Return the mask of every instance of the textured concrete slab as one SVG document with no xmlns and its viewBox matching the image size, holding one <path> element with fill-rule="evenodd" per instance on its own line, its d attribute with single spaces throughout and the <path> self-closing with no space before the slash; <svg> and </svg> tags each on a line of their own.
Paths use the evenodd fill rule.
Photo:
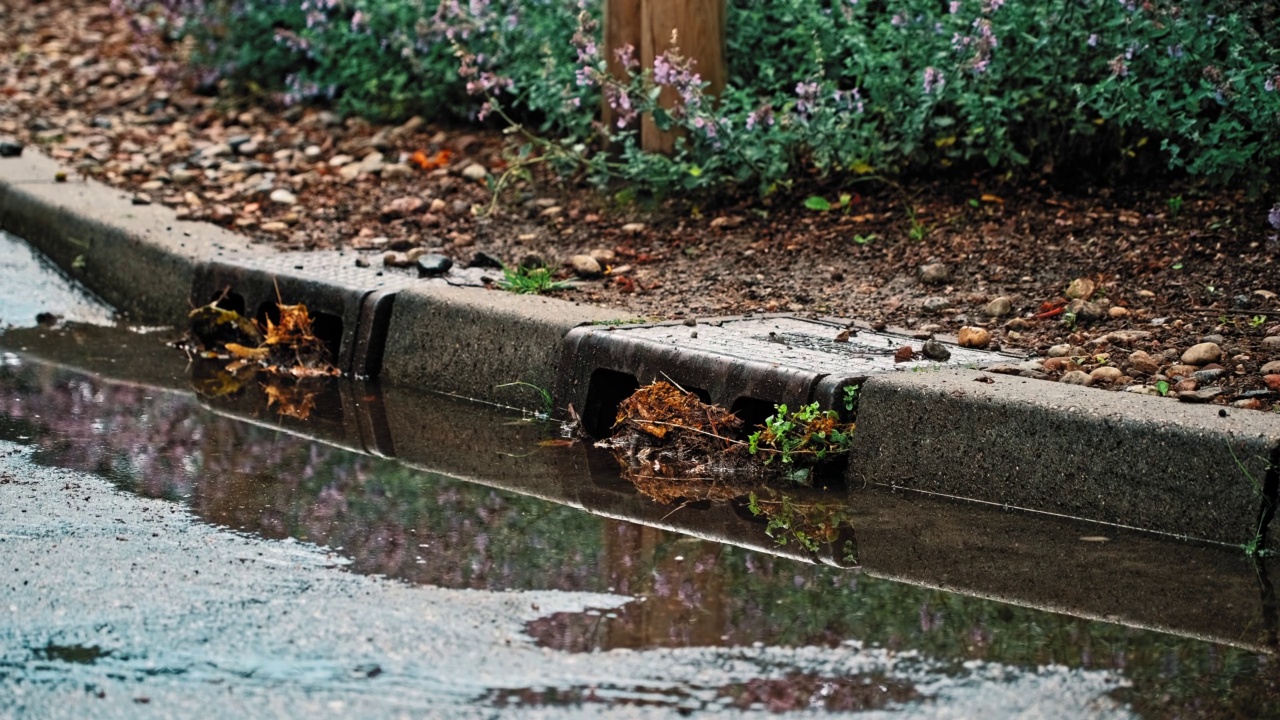
<svg viewBox="0 0 1280 720">
<path fill-rule="evenodd" d="M 160 205 L 132 206 L 126 193 L 95 182 L 76 179 L 73 172 L 69 182 L 55 182 L 59 163 L 32 152 L 19 157 L 0 160 L 0 228 L 31 242 L 66 271 L 136 322 L 179 324 L 185 319 L 195 266 L 205 260 L 230 254 L 265 253 L 267 249 L 253 246 L 247 239 L 206 223 L 179 222 L 172 210 Z"/>
<path fill-rule="evenodd" d="M 1248 543 L 1257 535 L 1264 486 L 1280 451 L 1280 416 L 1225 409 L 1127 393 L 1092 391 L 1062 384 L 972 371 L 943 371 L 878 375 L 864 383 L 849 477 L 852 485 L 878 484 L 931 492 L 1233 544 Z"/>
<path fill-rule="evenodd" d="M 565 359 L 556 395 L 575 405 L 589 430 L 599 436 L 610 425 L 617 402 L 627 395 L 627 386 L 642 385 L 665 378 L 745 417 L 749 423 L 761 422 L 776 404 L 800 405 L 818 401 L 824 408 L 842 408 L 845 387 L 858 385 L 871 375 L 903 369 L 971 366 L 1009 360 L 1011 356 L 948 345 L 949 359 L 941 363 L 923 358 L 923 340 L 902 334 L 877 332 L 842 319 L 811 319 L 788 315 L 747 316 L 617 327 L 595 326 L 576 329 L 566 339 Z M 912 358 L 899 362 L 894 354 L 902 347 L 911 348 Z"/>
<path fill-rule="evenodd" d="M 551 391 L 561 359 L 563 339 L 570 329 L 586 323 L 617 321 L 623 318 L 618 312 L 546 297 L 476 289 L 438 286 L 413 288 L 399 293 L 393 309 L 384 353 L 382 378 L 390 382 L 446 392 L 519 407 L 540 408 L 541 402 L 535 391 L 527 387 L 496 387 L 518 381 Z"/>
</svg>

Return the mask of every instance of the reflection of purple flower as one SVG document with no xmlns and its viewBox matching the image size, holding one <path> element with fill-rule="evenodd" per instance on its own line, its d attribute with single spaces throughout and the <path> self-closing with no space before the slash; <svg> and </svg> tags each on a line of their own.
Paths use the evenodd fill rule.
<svg viewBox="0 0 1280 720">
<path fill-rule="evenodd" d="M 1273 229 L 1280 230 L 1280 202 L 1277 202 L 1271 209 L 1268 215 L 1268 221 Z"/>
<path fill-rule="evenodd" d="M 1089 37 L 1086 44 L 1090 47 L 1096 47 L 1099 41 L 1099 37 L 1097 33 L 1092 33 Z"/>
</svg>

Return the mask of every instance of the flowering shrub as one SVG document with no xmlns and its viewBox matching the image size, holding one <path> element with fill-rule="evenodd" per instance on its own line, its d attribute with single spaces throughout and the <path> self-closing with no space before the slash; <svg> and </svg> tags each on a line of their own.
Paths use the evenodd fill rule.
<svg viewBox="0 0 1280 720">
<path fill-rule="evenodd" d="M 754 184 L 766 190 L 808 173 L 880 174 L 975 163 L 994 167 L 1152 169 L 1152 161 L 1217 181 L 1274 182 L 1280 144 L 1280 5 L 1260 0 L 948 0 L 730 0 L 727 87 L 719 99 L 706 98 L 698 69 L 674 50 L 641 69 L 631 48 L 619 49 L 629 78 L 608 78 L 599 37 L 600 0 L 245 0 L 209 4 L 201 0 L 116 0 L 128 4 L 149 27 L 196 38 L 198 61 L 219 77 L 274 89 L 286 103 L 319 99 L 374 118 L 453 115 L 487 120 L 496 113 L 559 143 L 556 162 L 662 189 Z M 641 151 L 633 120 L 648 111 L 660 127 L 680 130 L 675 153 L 668 158 Z M 605 154 L 595 122 L 602 97 L 614 110 L 614 154 Z M 660 89 L 672 87 L 683 101 L 670 112 L 656 106 Z"/>
</svg>

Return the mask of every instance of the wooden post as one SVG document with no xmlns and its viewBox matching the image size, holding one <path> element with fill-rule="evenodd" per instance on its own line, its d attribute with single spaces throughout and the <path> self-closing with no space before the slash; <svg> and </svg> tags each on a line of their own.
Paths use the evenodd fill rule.
<svg viewBox="0 0 1280 720">
<path fill-rule="evenodd" d="M 672 35 L 674 30 L 680 54 L 695 61 L 694 69 L 708 85 L 707 93 L 715 97 L 723 90 L 726 78 L 725 26 L 726 8 L 725 0 L 607 0 L 605 15 L 605 49 L 610 72 L 621 79 L 625 75 L 615 59 L 615 49 L 625 44 L 634 46 L 643 69 L 652 69 L 655 58 L 672 48 Z M 641 145 L 644 150 L 666 153 L 673 152 L 677 133 L 659 131 L 652 118 L 646 115 L 641 122 Z M 678 99 L 674 90 L 665 87 L 658 101 L 665 108 L 674 107 Z M 613 116 L 606 103 L 603 117 L 608 128 Z"/>
</svg>

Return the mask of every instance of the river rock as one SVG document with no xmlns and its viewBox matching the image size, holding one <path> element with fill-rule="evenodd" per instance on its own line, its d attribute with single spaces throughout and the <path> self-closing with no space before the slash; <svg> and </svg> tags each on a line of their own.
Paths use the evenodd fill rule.
<svg viewBox="0 0 1280 720">
<path fill-rule="evenodd" d="M 1217 343 L 1211 342 L 1203 342 L 1189 348 L 1182 354 L 1181 359 L 1182 363 L 1186 365 L 1195 365 L 1197 366 L 1217 362 L 1222 359 L 1223 355 L 1222 349 Z"/>
<path fill-rule="evenodd" d="M 599 261 L 589 255 L 574 255 L 570 260 L 570 264 L 575 273 L 580 277 L 587 278 L 591 278 L 600 277 L 602 270 Z"/>
<path fill-rule="evenodd" d="M 1220 367 L 1216 368 L 1207 368 L 1192 373 L 1190 377 L 1202 385 L 1207 384 L 1215 381 L 1226 375 L 1226 370 Z"/>
<path fill-rule="evenodd" d="M 1131 353 L 1128 357 L 1128 366 L 1130 371 L 1145 375 L 1152 375 L 1158 372 L 1160 367 L 1159 363 L 1146 352 L 1141 350 Z"/>
<path fill-rule="evenodd" d="M 1165 370 L 1164 374 L 1169 377 L 1172 378 L 1188 377 L 1198 370 L 1195 366 L 1183 365 L 1174 365 Z"/>
<path fill-rule="evenodd" d="M 1113 366 L 1103 366 L 1093 370 L 1090 375 L 1094 382 L 1100 382 L 1106 384 L 1110 384 L 1119 380 L 1124 375 L 1120 369 Z"/>
<path fill-rule="evenodd" d="M 991 339 L 990 332 L 983 328 L 965 326 L 961 328 L 958 334 L 958 339 L 959 343 L 962 347 L 975 348 L 979 349 L 984 348 L 989 344 Z"/>
<path fill-rule="evenodd" d="M 269 198 L 272 202 L 282 205 L 293 205 L 297 203 L 297 199 L 296 195 L 288 190 L 282 188 L 271 191 Z"/>
<path fill-rule="evenodd" d="M 983 310 L 984 314 L 993 317 L 1002 317 L 1011 313 L 1013 308 L 1011 299 L 1004 296 L 1000 296 L 987 303 Z"/>
<path fill-rule="evenodd" d="M 1161 396 L 1160 390 L 1157 387 L 1148 385 L 1136 385 L 1124 389 L 1127 392 L 1143 395 L 1154 396 Z"/>
<path fill-rule="evenodd" d="M 1096 289 L 1096 285 L 1093 281 L 1086 278 L 1076 278 L 1070 282 L 1064 294 L 1069 299 L 1086 299 L 1094 294 Z"/>
<path fill-rule="evenodd" d="M 423 209 L 427 202 L 421 198 L 413 196 L 405 196 L 393 200 L 383 205 L 380 210 L 380 214 L 383 220 L 389 220 L 406 217 L 406 216 L 417 213 Z"/>
<path fill-rule="evenodd" d="M 950 359 L 951 354 L 948 348 L 943 344 L 935 340 L 931 339 L 923 342 L 922 354 L 928 359 L 940 362 L 944 362 Z"/>
<path fill-rule="evenodd" d="M 24 147 L 22 143 L 15 141 L 14 140 L 0 140 L 0 157 L 8 158 L 21 156 Z"/>
<path fill-rule="evenodd" d="M 416 259 L 416 263 L 419 277 L 436 277 L 447 273 L 453 267 L 453 262 L 451 258 L 440 254 L 432 253 L 427 253 Z"/>
<path fill-rule="evenodd" d="M 950 270 L 946 264 L 942 263 L 930 263 L 919 267 L 919 278 L 922 283 L 933 285 L 940 285 L 945 284 L 950 281 L 951 277 Z"/>
<path fill-rule="evenodd" d="M 1127 308 L 1119 306 L 1113 306 L 1108 311 L 1108 316 L 1113 319 L 1121 319 L 1128 316 L 1130 312 Z"/>
<path fill-rule="evenodd" d="M 1260 372 L 1265 375 L 1280 374 L 1280 360 L 1278 360 L 1269 362 L 1262 366 Z"/>
<path fill-rule="evenodd" d="M 1068 344 L 1057 344 L 1049 348 L 1046 354 L 1049 358 L 1065 357 L 1071 354 L 1071 346 Z"/>
<path fill-rule="evenodd" d="M 462 169 L 461 174 L 466 179 L 476 182 L 483 182 L 488 176 L 488 170 L 482 165 L 478 163 L 472 163 Z"/>
<path fill-rule="evenodd" d="M 1263 377 L 1264 382 L 1270 391 L 1280 391 L 1280 374 L 1270 374 Z"/>
<path fill-rule="evenodd" d="M 1065 384 L 1083 386 L 1089 386 L 1093 384 L 1094 380 L 1090 375 L 1082 371 L 1076 370 L 1064 374 L 1059 381 Z"/>
<path fill-rule="evenodd" d="M 932 296 L 924 299 L 921 304 L 922 311 L 928 314 L 938 314 L 950 307 L 950 302 L 945 298 L 937 296 Z"/>
<path fill-rule="evenodd" d="M 1222 393 L 1223 389 L 1219 387 L 1212 387 L 1199 390 L 1192 392 L 1179 392 L 1178 397 L 1179 401 L 1191 403 L 1203 403 L 1208 402 Z"/>
<path fill-rule="evenodd" d="M 1062 356 L 1046 358 L 1041 364 L 1044 370 L 1048 372 L 1069 372 L 1080 369 L 1070 357 Z"/>
<path fill-rule="evenodd" d="M 1265 349 L 1273 351 L 1280 351 L 1280 335 L 1272 335 L 1264 338 L 1261 343 L 1262 347 Z"/>
<path fill-rule="evenodd" d="M 1101 306 L 1096 303 L 1091 302 L 1081 299 L 1074 299 L 1066 307 L 1066 312 L 1073 314 L 1077 322 L 1086 323 L 1090 323 L 1095 322 L 1103 317 L 1104 312 Z"/>
</svg>

